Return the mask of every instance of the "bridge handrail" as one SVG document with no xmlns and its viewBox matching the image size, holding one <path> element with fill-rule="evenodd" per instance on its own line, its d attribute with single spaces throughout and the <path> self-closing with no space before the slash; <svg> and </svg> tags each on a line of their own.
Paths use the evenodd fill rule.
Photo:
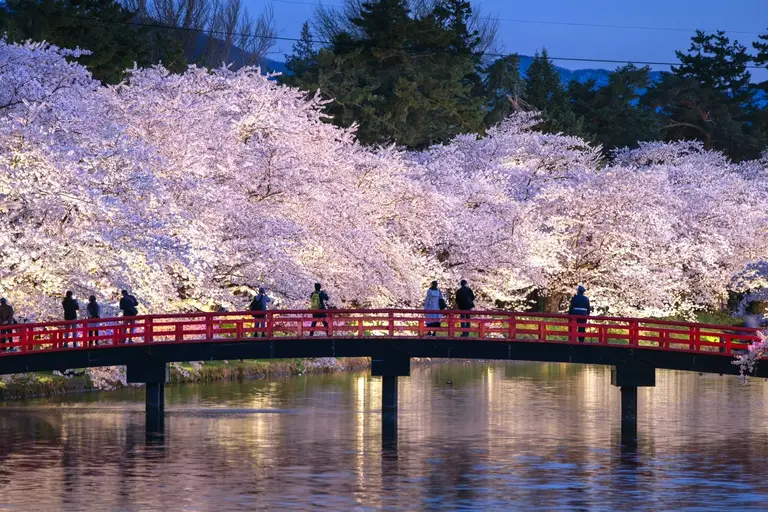
<svg viewBox="0 0 768 512">
<path fill-rule="evenodd" d="M 583 316 L 558 313 L 524 312 L 497 310 L 473 310 L 469 311 L 453 309 L 438 310 L 385 308 L 373 309 L 348 308 L 340 309 L 311 310 L 301 309 L 276 309 L 264 311 L 202 312 L 171 313 L 147 315 L 108 317 L 94 319 L 85 317 L 75 320 L 55 320 L 43 322 L 25 322 L 8 325 L 9 328 L 23 326 L 30 328 L 49 327 L 56 327 L 86 323 L 86 322 L 103 324 L 111 322 L 120 323 L 130 320 L 143 320 L 149 318 L 156 320 L 202 317 L 251 317 L 255 314 L 280 315 L 295 315 L 330 314 L 334 315 L 353 314 L 382 314 L 397 313 L 419 315 L 433 314 L 452 315 L 468 314 L 483 316 L 528 317 L 534 318 L 577 319 L 585 318 Z M 725 325 L 634 317 L 618 317 L 594 315 L 588 317 L 590 322 L 604 322 L 608 321 L 631 322 L 646 324 L 686 327 L 694 326 L 706 329 L 734 331 L 749 334 L 756 334 L 758 329 L 749 327 Z"/>
<path fill-rule="evenodd" d="M 603 345 L 623 345 L 693 352 L 720 353 L 733 356 L 735 350 L 745 350 L 751 342 L 757 340 L 757 329 L 741 327 L 653 319 L 591 316 L 587 317 L 562 314 L 479 310 L 475 311 L 380 308 L 369 309 L 283 310 L 220 312 L 198 312 L 44 322 L 0 326 L 0 345 L 13 351 L 2 355 L 55 350 L 73 350 L 66 346 L 74 340 L 95 348 L 106 348 L 129 343 L 174 343 L 244 339 L 259 335 L 275 340 L 307 337 L 312 328 L 306 325 L 311 321 L 317 321 L 316 332 L 326 331 L 322 320 L 328 320 L 328 332 L 339 338 L 361 338 L 387 336 L 425 338 L 432 333 L 453 338 L 463 335 L 475 340 L 513 339 L 517 341 L 536 341 L 552 343 L 595 343 Z M 440 314 L 443 320 L 439 327 L 427 325 L 437 320 L 427 316 Z"/>
</svg>

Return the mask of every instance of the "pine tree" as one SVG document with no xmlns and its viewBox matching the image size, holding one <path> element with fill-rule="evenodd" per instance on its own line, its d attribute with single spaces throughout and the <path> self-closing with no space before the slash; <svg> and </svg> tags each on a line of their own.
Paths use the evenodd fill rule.
<svg viewBox="0 0 768 512">
<path fill-rule="evenodd" d="M 522 93 L 522 81 L 520 75 L 520 60 L 518 55 L 514 54 L 500 58 L 493 62 L 485 71 L 484 85 L 486 93 L 486 104 L 487 112 L 484 119 L 485 126 L 489 127 L 498 123 L 510 114 L 519 100 Z"/>
<path fill-rule="evenodd" d="M 755 158 L 765 146 L 765 135 L 759 130 L 759 112 L 756 107 L 755 92 L 747 66 L 751 59 L 745 47 L 736 42 L 731 43 L 724 33 L 708 34 L 698 31 L 693 37 L 688 53 L 676 52 L 681 64 L 672 68 L 671 72 L 662 74 L 661 80 L 650 88 L 642 100 L 644 105 L 661 113 L 666 119 L 662 127 L 666 140 L 695 139 L 703 141 L 706 147 L 723 151 L 736 160 Z"/>
<path fill-rule="evenodd" d="M 315 45 L 308 22 L 303 23 L 299 41 L 293 44 L 293 52 L 291 56 L 286 56 L 286 68 L 294 75 L 302 75 L 306 70 L 314 65 L 314 60 L 316 56 Z"/>
<path fill-rule="evenodd" d="M 0 8 L 4 12 L 5 28 L 11 41 L 21 41 L 29 39 L 36 41 L 46 41 L 68 49 L 78 47 L 90 50 L 92 54 L 82 56 L 78 60 L 91 71 L 94 77 L 107 83 L 116 83 L 123 79 L 125 69 L 132 67 L 135 62 L 140 66 L 150 64 L 150 55 L 145 31 L 131 25 L 134 15 L 115 0 L 7 0 Z"/>
<path fill-rule="evenodd" d="M 637 146 L 637 142 L 655 140 L 660 136 L 659 116 L 652 110 L 638 105 L 641 93 L 650 85 L 650 71 L 648 67 L 639 68 L 633 65 L 627 65 L 617 69 L 611 73 L 607 84 L 600 88 L 593 79 L 583 83 L 572 81 L 569 85 L 568 90 L 574 114 L 583 119 L 583 128 L 607 151 L 616 148 Z"/>
<path fill-rule="evenodd" d="M 549 58 L 546 49 L 541 54 L 537 52 L 526 72 L 524 83 L 523 96 L 528 105 L 542 112 L 543 120 L 539 128 L 545 132 L 575 135 L 583 135 L 582 120 L 575 115 L 569 102 L 568 96 L 560 75 L 552 62 Z"/>
<path fill-rule="evenodd" d="M 377 0 L 362 3 L 359 15 L 348 20 L 353 29 L 336 34 L 330 46 L 317 52 L 306 69 L 286 82 L 309 90 L 320 89 L 324 95 L 335 100 L 326 107 L 335 124 L 342 126 L 358 125 L 358 139 L 367 144 L 385 144 L 393 142 L 413 148 L 422 148 L 438 142 L 445 142 L 457 134 L 482 130 L 483 103 L 482 84 L 478 71 L 480 59 L 475 50 L 479 36 L 469 28 L 470 6 L 464 0 L 444 0 L 422 15 L 413 17 L 405 0 Z"/>
</svg>

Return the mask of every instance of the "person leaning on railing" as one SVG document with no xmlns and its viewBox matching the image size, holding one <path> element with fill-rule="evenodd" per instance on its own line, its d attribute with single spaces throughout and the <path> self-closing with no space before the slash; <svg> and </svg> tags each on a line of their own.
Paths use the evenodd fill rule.
<svg viewBox="0 0 768 512">
<path fill-rule="evenodd" d="M 96 296 L 92 295 L 89 297 L 89 301 L 87 305 L 87 309 L 88 315 L 90 319 L 96 319 L 100 318 L 100 306 L 96 300 Z M 99 333 L 98 329 L 92 327 L 96 327 L 99 325 L 96 323 L 91 323 L 92 329 L 89 330 L 89 337 L 93 338 L 98 337 Z M 88 340 L 88 346 L 93 346 L 98 345 L 97 340 Z"/>
<path fill-rule="evenodd" d="M 436 280 L 431 282 L 430 288 L 427 291 L 424 303 L 424 309 L 427 311 L 438 311 L 438 312 L 431 312 L 426 314 L 427 320 L 426 326 L 429 328 L 439 328 L 441 324 L 442 316 L 439 312 L 440 310 L 446 309 L 447 305 L 442 293 L 438 287 L 438 283 Z M 427 336 L 436 336 L 436 330 L 427 331 Z"/>
<path fill-rule="evenodd" d="M 258 338 L 259 334 L 258 330 L 261 329 L 261 337 L 266 337 L 267 335 L 264 330 L 266 326 L 266 311 L 268 308 L 268 303 L 271 302 L 271 298 L 266 295 L 264 287 L 259 287 L 258 294 L 254 296 L 249 306 L 249 311 L 256 311 L 261 312 L 252 315 L 255 320 L 254 325 L 254 331 L 253 336 Z"/>
<path fill-rule="evenodd" d="M 0 298 L 0 325 L 7 326 L 15 324 L 14 313 L 12 306 L 10 306 L 5 298 Z M 6 343 L 13 339 L 12 338 L 0 337 L 0 346 L 2 346 L 2 351 L 4 352 L 13 350 L 10 348 L 6 347 Z M 3 328 L 1 333 L 5 335 L 10 335 L 12 331 L 7 328 Z"/>
<path fill-rule="evenodd" d="M 461 280 L 460 283 L 461 287 L 456 291 L 455 296 L 456 305 L 459 310 L 468 311 L 472 310 L 475 306 L 474 302 L 475 298 L 473 291 L 468 286 L 466 280 Z M 470 321 L 466 321 L 461 323 L 461 328 L 466 329 L 470 327 Z M 469 320 L 471 315 L 463 313 L 459 316 L 464 320 Z M 469 337 L 469 331 L 463 331 L 460 336 L 463 337 Z"/>
<path fill-rule="evenodd" d="M 64 320 L 69 321 L 77 320 L 79 308 L 79 304 L 73 295 L 73 291 L 67 291 L 62 302 L 62 306 L 64 313 Z M 73 342 L 73 346 L 77 348 L 77 340 L 76 342 L 78 324 L 74 323 L 67 327 L 67 331 L 64 332 L 64 338 L 68 339 L 72 333 Z M 68 342 L 64 342 L 64 347 L 68 347 Z M 68 329 L 72 329 L 74 332 L 70 333 Z"/>
<path fill-rule="evenodd" d="M 323 290 L 320 283 L 315 283 L 314 287 L 315 291 L 310 294 L 310 308 L 313 310 L 327 310 L 327 304 L 330 299 L 327 293 Z M 326 313 L 313 313 L 313 319 L 310 330 L 309 336 L 313 336 L 315 332 L 315 328 L 318 322 L 321 321 L 325 329 L 327 335 L 329 334 L 328 327 L 328 322 L 326 321 L 327 315 Z"/>
<path fill-rule="evenodd" d="M 124 317 L 134 317 L 138 315 L 138 301 L 134 295 L 129 294 L 127 290 L 121 290 L 121 298 L 119 302 L 119 307 L 122 311 Z M 133 335 L 134 330 L 132 325 L 136 322 L 133 318 L 126 321 L 130 326 L 127 330 Z M 125 342 L 131 343 L 130 338 Z"/>
<path fill-rule="evenodd" d="M 592 308 L 590 304 L 589 298 L 584 295 L 585 291 L 584 286 L 579 285 L 577 289 L 577 294 L 571 299 L 568 312 L 569 315 L 582 316 L 587 317 L 592 312 Z M 587 323 L 587 318 L 582 319 L 577 319 L 577 323 L 581 325 L 577 328 L 579 333 L 586 333 L 586 327 L 582 326 Z M 578 339 L 580 343 L 584 343 L 584 337 L 580 335 Z"/>
</svg>

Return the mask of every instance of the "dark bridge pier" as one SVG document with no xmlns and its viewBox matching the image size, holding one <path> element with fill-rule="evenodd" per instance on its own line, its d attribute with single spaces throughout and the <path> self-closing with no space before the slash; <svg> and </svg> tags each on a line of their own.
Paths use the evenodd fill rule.
<svg viewBox="0 0 768 512">
<path fill-rule="evenodd" d="M 393 351 L 387 351 L 371 358 L 371 376 L 382 376 L 382 443 L 383 447 L 390 447 L 396 444 L 397 434 L 398 376 L 410 376 L 410 357 L 406 354 Z"/>
<path fill-rule="evenodd" d="M 629 360 L 616 365 L 612 370 L 611 377 L 611 384 L 620 388 L 621 396 L 621 445 L 628 447 L 633 447 L 637 445 L 637 421 L 638 387 L 655 387 L 655 369 L 652 365 L 634 360 Z"/>
<path fill-rule="evenodd" d="M 152 358 L 145 358 L 127 366 L 127 382 L 132 383 L 145 383 L 145 414 L 147 436 L 164 434 L 164 388 L 169 379 L 169 369 L 166 362 Z"/>
</svg>

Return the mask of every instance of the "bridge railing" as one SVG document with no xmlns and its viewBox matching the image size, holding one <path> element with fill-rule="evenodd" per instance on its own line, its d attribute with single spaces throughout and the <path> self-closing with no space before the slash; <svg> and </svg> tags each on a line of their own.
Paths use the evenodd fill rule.
<svg viewBox="0 0 768 512">
<path fill-rule="evenodd" d="M 654 349 L 731 355 L 748 349 L 749 344 L 757 340 L 756 329 L 647 319 L 607 317 L 582 317 L 554 314 L 505 312 L 495 311 L 434 311 L 394 309 L 341 309 L 317 311 L 297 310 L 274 310 L 265 312 L 199 313 L 157 315 L 0 326 L 0 346 L 4 349 L 2 356 L 42 351 L 77 350 L 151 343 L 183 343 L 270 339 L 281 340 L 327 336 L 338 338 L 462 338 L 469 342 L 480 340 L 517 341 L 645 347 Z"/>
</svg>

